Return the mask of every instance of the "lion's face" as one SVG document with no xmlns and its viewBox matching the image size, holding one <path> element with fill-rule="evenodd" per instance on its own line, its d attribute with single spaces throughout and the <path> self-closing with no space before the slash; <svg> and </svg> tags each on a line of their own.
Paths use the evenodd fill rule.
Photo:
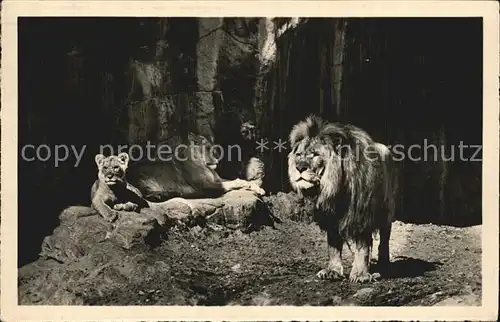
<svg viewBox="0 0 500 322">
<path fill-rule="evenodd" d="M 191 134 L 189 138 L 192 145 L 190 152 L 193 160 L 201 161 L 202 164 L 213 170 L 217 168 L 219 161 L 217 153 L 217 149 L 215 149 L 213 144 L 206 138 L 204 136 L 200 135 Z"/>
<path fill-rule="evenodd" d="M 296 144 L 288 156 L 288 167 L 289 179 L 292 186 L 296 191 L 306 190 L 321 185 L 321 179 L 324 175 L 331 152 L 327 145 L 322 143 L 319 139 L 315 138 L 313 139 L 303 139 Z"/>
<path fill-rule="evenodd" d="M 116 156 L 110 156 L 106 157 L 100 153 L 95 156 L 95 161 L 97 165 L 98 169 L 98 177 L 101 182 L 103 182 L 109 186 L 112 186 L 118 184 L 123 184 L 125 181 L 125 174 L 128 166 L 129 158 L 128 153 L 121 153 Z"/>
</svg>

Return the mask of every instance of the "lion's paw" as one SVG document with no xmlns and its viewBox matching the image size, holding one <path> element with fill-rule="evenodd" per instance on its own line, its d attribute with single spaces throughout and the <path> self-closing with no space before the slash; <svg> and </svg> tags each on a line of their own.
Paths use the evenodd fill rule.
<svg viewBox="0 0 500 322">
<path fill-rule="evenodd" d="M 350 282 L 356 283 L 373 282 L 377 281 L 378 278 L 380 278 L 380 274 L 377 273 L 371 274 L 369 272 L 361 271 L 357 271 L 353 270 L 350 274 L 349 279 Z"/>
<path fill-rule="evenodd" d="M 336 270 L 328 268 L 327 268 L 319 271 L 316 275 L 316 277 L 322 280 L 339 280 L 344 279 L 344 275 L 340 272 Z"/>
<path fill-rule="evenodd" d="M 119 203 L 114 205 L 113 208 L 114 210 L 123 211 L 127 211 L 132 212 L 138 209 L 138 205 L 132 202 L 128 202 L 126 203 Z"/>
<path fill-rule="evenodd" d="M 265 190 L 258 186 L 254 184 L 250 185 L 250 190 L 253 191 L 259 195 L 263 196 L 266 193 Z"/>
<path fill-rule="evenodd" d="M 242 188 L 248 188 L 250 187 L 250 183 L 249 181 L 238 178 L 232 181 L 232 182 L 235 187 Z"/>
<path fill-rule="evenodd" d="M 138 205 L 135 203 L 131 202 L 127 202 L 126 204 L 125 202 L 124 209 L 122 210 L 129 211 L 136 211 L 138 209 Z"/>
<path fill-rule="evenodd" d="M 123 210 L 125 205 L 121 203 L 119 203 L 114 205 L 113 204 L 113 209 L 116 210 L 121 211 L 119 210 Z"/>
</svg>

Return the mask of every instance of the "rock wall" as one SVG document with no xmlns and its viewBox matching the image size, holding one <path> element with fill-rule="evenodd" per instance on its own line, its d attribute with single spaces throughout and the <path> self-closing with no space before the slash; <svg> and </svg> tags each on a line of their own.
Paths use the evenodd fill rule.
<svg viewBox="0 0 500 322">
<path fill-rule="evenodd" d="M 481 182 L 482 164 L 479 152 L 471 161 L 472 156 L 482 144 L 482 111 L 474 107 L 482 106 L 481 72 L 482 68 L 480 20 L 474 19 L 465 21 L 385 19 L 314 19 L 300 20 L 296 26 L 280 34 L 276 46 L 276 58 L 267 74 L 263 76 L 261 98 L 264 118 L 259 125 L 263 136 L 271 140 L 286 139 L 293 124 L 313 112 L 334 120 L 353 123 L 365 129 L 376 139 L 404 152 L 406 157 L 400 162 L 403 169 L 400 179 L 402 189 L 398 214 L 400 220 L 419 223 L 428 222 L 453 225 L 477 224 L 481 222 Z M 286 191 L 290 188 L 286 179 L 286 153 L 270 149 L 266 154 L 268 171 L 273 177 L 268 182 L 267 191 Z M 465 47 L 460 40 L 457 30 L 473 35 Z M 470 146 L 464 149 L 464 159 L 459 158 L 459 144 Z"/>
<path fill-rule="evenodd" d="M 248 121 L 255 123 L 255 113 L 252 105 L 255 79 L 260 66 L 258 58 L 259 19 L 241 18 L 211 18 L 203 19 L 166 18 L 157 20 L 148 20 L 144 32 L 155 36 L 153 41 L 142 46 L 146 47 L 143 54 L 132 57 L 129 65 L 128 82 L 131 88 L 127 97 L 129 126 L 128 143 L 142 143 L 148 140 L 155 142 L 160 141 L 183 130 L 197 132 L 212 138 L 217 130 L 218 120 L 231 113 L 232 121 L 240 124 Z M 219 133 L 224 130 L 224 125 L 220 125 Z"/>
<path fill-rule="evenodd" d="M 286 171 L 286 152 L 273 149 L 273 140 L 286 139 L 293 124 L 312 112 L 340 121 L 354 123 L 366 129 L 382 142 L 412 144 L 428 137 L 429 143 L 466 144 L 481 144 L 481 112 L 468 112 L 468 106 L 481 106 L 480 44 L 471 38 L 469 46 L 464 46 L 456 31 L 480 33 L 479 24 L 472 19 L 469 25 L 459 25 L 452 22 L 427 22 L 388 20 L 370 20 L 263 18 L 106 18 L 59 19 L 38 18 L 28 21 L 21 19 L 19 28 L 20 80 L 20 144 L 70 144 L 86 148 L 81 164 L 76 167 L 71 159 L 57 166 L 48 162 L 20 162 L 19 246 L 26 258 L 20 258 L 21 262 L 36 257 L 42 240 L 58 225 L 57 213 L 70 205 L 89 205 L 89 189 L 95 177 L 94 156 L 100 145 L 139 144 L 160 142 L 173 135 L 186 135 L 189 130 L 210 136 L 223 147 L 237 143 L 245 153 L 241 159 L 221 159 L 220 172 L 226 179 L 241 176 L 241 162 L 257 156 L 266 163 L 265 190 L 273 193 L 289 190 Z M 400 219 L 421 222 L 463 223 L 478 222 L 481 216 L 481 162 L 404 162 Z M 255 142 L 259 137 L 268 140 L 268 150 L 257 152 Z M 250 131 L 244 135 L 240 132 L 242 123 Z M 40 46 L 37 39 L 43 39 L 51 46 Z"/>
</svg>

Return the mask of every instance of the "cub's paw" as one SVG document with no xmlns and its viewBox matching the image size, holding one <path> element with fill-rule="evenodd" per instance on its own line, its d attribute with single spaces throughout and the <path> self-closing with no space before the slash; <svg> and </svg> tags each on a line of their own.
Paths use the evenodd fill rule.
<svg viewBox="0 0 500 322">
<path fill-rule="evenodd" d="M 119 211 L 124 210 L 125 204 L 121 203 L 117 203 L 119 204 L 115 204 L 113 207 L 114 210 L 118 210 Z"/>
<path fill-rule="evenodd" d="M 341 280 L 345 278 L 342 272 L 338 270 L 330 268 L 326 268 L 319 271 L 316 275 L 316 277 L 322 280 Z"/>
</svg>

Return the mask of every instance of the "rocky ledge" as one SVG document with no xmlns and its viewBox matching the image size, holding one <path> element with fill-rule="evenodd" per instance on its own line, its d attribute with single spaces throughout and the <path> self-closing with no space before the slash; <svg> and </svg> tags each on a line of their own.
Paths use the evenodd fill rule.
<svg viewBox="0 0 500 322">
<path fill-rule="evenodd" d="M 125 213 L 113 224 L 106 222 L 89 207 L 73 206 L 66 209 L 59 215 L 60 225 L 54 229 L 53 234 L 44 239 L 38 260 L 19 269 L 19 304 L 68 305 L 86 304 L 85 298 L 107 290 L 143 279 L 151 272 L 161 270 L 154 261 L 150 262 L 145 258 L 174 231 L 206 230 L 213 231 L 237 230 L 246 233 L 256 230 L 263 226 L 272 226 L 275 220 L 268 203 L 273 201 L 268 197 L 265 201 L 249 191 L 232 191 L 217 199 L 200 199 L 190 200 L 175 198 L 167 202 L 149 209 L 144 209 L 139 213 Z M 290 196 L 288 203 L 296 198 Z"/>
</svg>

